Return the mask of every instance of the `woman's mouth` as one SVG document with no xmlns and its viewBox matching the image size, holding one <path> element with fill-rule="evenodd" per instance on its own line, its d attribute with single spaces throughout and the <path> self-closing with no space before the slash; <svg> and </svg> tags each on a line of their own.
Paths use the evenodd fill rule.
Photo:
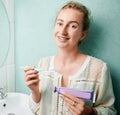
<svg viewBox="0 0 120 115">
<path fill-rule="evenodd" d="M 67 37 L 63 37 L 59 36 L 58 39 L 61 41 L 65 41 L 70 39 Z"/>
</svg>

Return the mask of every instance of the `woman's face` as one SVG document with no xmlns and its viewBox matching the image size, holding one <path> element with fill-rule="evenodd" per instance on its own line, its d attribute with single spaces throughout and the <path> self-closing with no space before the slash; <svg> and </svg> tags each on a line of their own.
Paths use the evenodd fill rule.
<svg viewBox="0 0 120 115">
<path fill-rule="evenodd" d="M 86 35 L 86 34 L 87 33 L 82 31 L 83 14 L 84 13 L 81 13 L 78 11 L 74 9 L 68 9 L 70 8 L 61 10 L 56 19 L 56 21 L 54 29 L 54 38 L 56 43 L 58 47 L 65 48 L 65 47 L 70 48 L 77 48 L 78 46 L 78 42 L 82 40 Z"/>
</svg>

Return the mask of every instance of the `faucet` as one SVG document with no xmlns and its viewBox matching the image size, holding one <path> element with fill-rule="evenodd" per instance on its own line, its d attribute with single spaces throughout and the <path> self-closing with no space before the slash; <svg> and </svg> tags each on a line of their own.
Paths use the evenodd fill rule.
<svg viewBox="0 0 120 115">
<path fill-rule="evenodd" d="M 0 100 L 5 98 L 7 95 L 7 93 L 6 93 L 4 88 L 0 88 Z"/>
</svg>

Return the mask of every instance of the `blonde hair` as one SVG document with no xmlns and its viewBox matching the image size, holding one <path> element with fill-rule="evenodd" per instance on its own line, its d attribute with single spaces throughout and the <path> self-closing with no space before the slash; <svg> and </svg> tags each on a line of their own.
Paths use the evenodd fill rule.
<svg viewBox="0 0 120 115">
<path fill-rule="evenodd" d="M 78 12 L 82 12 L 84 14 L 83 21 L 83 29 L 82 27 L 83 31 L 84 31 L 89 29 L 90 23 L 90 12 L 86 6 L 82 5 L 83 4 L 76 2 L 72 1 L 70 2 L 69 2 L 65 5 L 62 7 L 60 11 L 64 9 L 70 8 L 80 11 Z"/>
</svg>

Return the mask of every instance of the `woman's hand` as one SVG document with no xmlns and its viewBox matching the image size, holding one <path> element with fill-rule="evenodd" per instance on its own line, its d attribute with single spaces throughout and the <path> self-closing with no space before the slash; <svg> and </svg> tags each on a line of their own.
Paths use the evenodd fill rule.
<svg viewBox="0 0 120 115">
<path fill-rule="evenodd" d="M 35 71 L 33 65 L 32 67 L 30 66 L 31 67 L 27 67 L 24 69 L 25 75 L 25 82 L 28 87 L 33 91 L 35 91 L 39 89 L 39 77 L 38 72 Z"/>
<path fill-rule="evenodd" d="M 32 97 L 35 102 L 39 102 L 40 100 L 40 94 L 39 87 L 39 83 L 40 79 L 39 81 L 39 76 L 38 72 L 35 71 L 33 66 L 29 66 L 31 67 L 27 67 L 24 69 L 25 75 L 25 82 L 28 87 L 29 87 L 32 92 Z"/>
<path fill-rule="evenodd" d="M 64 93 L 60 96 L 63 98 L 68 109 L 72 114 L 73 115 L 90 115 L 92 112 L 92 108 L 85 105 L 85 104 L 84 100 L 77 98 L 69 94 L 65 93 Z"/>
</svg>

